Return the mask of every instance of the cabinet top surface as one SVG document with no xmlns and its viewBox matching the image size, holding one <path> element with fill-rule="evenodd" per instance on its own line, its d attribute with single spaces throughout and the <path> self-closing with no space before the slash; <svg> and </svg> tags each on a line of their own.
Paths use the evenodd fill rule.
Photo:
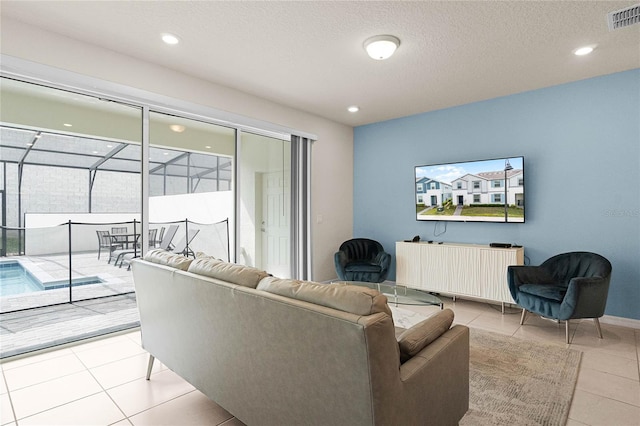
<svg viewBox="0 0 640 426">
<path fill-rule="evenodd" d="M 473 248 L 479 248 L 497 250 L 512 250 L 523 249 L 523 247 L 499 248 L 501 247 L 490 247 L 489 244 L 473 244 L 461 243 L 443 242 L 433 241 L 431 244 L 427 241 L 412 242 L 402 241 L 398 241 L 397 244 L 417 245 L 432 246 L 464 247 Z"/>
</svg>

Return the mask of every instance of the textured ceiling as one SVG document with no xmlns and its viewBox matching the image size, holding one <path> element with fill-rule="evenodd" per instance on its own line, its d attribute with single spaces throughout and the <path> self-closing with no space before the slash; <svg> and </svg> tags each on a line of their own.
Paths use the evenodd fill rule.
<svg viewBox="0 0 640 426">
<path fill-rule="evenodd" d="M 635 4 L 628 1 L 486 1 L 351 2 L 139 1 L 3 1 L 1 5 L 2 18 L 13 19 L 131 56 L 343 123 L 354 126 L 430 111 L 640 67 L 640 24 L 609 33 L 606 13 Z M 375 61 L 366 56 L 361 44 L 366 38 L 380 34 L 393 34 L 401 40 L 401 46 L 388 61 Z M 181 38 L 179 46 L 166 46 L 158 40 L 162 32 L 172 32 Z M 576 57 L 571 52 L 577 47 L 594 44 L 598 46 L 590 56 Z M 345 111 L 353 103 L 362 110 L 355 114 Z"/>
</svg>

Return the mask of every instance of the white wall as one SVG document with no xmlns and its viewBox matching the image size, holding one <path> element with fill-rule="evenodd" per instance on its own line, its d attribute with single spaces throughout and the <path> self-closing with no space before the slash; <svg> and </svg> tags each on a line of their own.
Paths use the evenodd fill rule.
<svg viewBox="0 0 640 426">
<path fill-rule="evenodd" d="M 70 220 L 74 223 L 72 230 L 72 249 L 73 253 L 92 251 L 96 251 L 98 246 L 96 230 L 110 230 L 112 226 L 126 226 L 129 234 L 134 232 L 133 223 L 115 225 L 116 223 L 138 221 L 137 232 L 141 231 L 140 214 L 136 213 L 80 213 L 67 212 L 63 213 L 25 213 L 26 236 L 25 241 L 25 254 L 33 256 L 66 253 L 68 252 L 68 228 L 65 224 Z M 212 239 L 216 237 L 216 229 L 208 225 L 229 219 L 230 230 L 233 226 L 233 193 L 229 191 L 150 197 L 149 203 L 151 228 L 159 229 L 158 223 L 175 222 L 189 219 L 194 227 L 200 230 L 201 236 L 193 241 L 192 248 L 195 252 L 199 250 L 214 254 L 207 250 L 211 247 L 216 247 Z M 229 246 L 233 247 L 233 233 L 229 234 Z M 176 236 L 176 242 L 182 236 Z M 98 224 L 93 226 L 83 224 Z M 219 251 L 215 254 L 221 257 Z"/>
<path fill-rule="evenodd" d="M 155 223 L 178 221 L 183 220 L 187 218 L 191 221 L 204 224 L 209 224 L 228 219 L 232 222 L 233 218 L 233 195 L 232 191 L 185 194 L 149 197 L 150 222 Z"/>
<path fill-rule="evenodd" d="M 49 214 L 25 214 L 25 221 L 26 232 L 25 239 L 25 254 L 30 256 L 68 253 L 69 229 L 65 224 L 70 220 L 75 223 L 89 224 L 93 223 L 104 224 L 134 221 L 140 221 L 140 215 L 135 213 L 51 213 Z M 73 225 L 72 230 L 72 249 L 74 253 L 98 250 L 98 242 L 96 230 L 110 230 L 112 225 Z M 133 233 L 133 224 L 118 226 L 127 226 L 129 233 Z M 141 226 L 138 222 L 138 233 Z"/>
<path fill-rule="evenodd" d="M 158 229 L 161 223 L 180 221 L 187 218 L 193 223 L 189 225 L 191 229 L 198 229 L 199 233 L 190 244 L 190 248 L 195 252 L 201 251 L 226 260 L 229 250 L 233 251 L 234 243 L 233 225 L 234 227 L 233 210 L 234 199 L 232 191 L 221 191 L 216 192 L 185 194 L 149 197 L 150 229 Z M 229 219 L 228 248 L 226 238 L 226 227 L 222 228 L 210 225 L 224 220 Z M 184 234 L 184 228 L 181 227 L 176 236 L 174 242 L 179 241 Z"/>
<path fill-rule="evenodd" d="M 92 45 L 38 29 L 6 18 L 2 18 L 2 53 L 8 55 L 90 76 L 198 104 L 297 129 L 317 135 L 319 140 L 313 145 L 312 182 L 312 221 L 313 279 L 326 280 L 336 276 L 333 265 L 333 254 L 341 242 L 351 237 L 353 233 L 353 129 L 348 126 L 255 97 L 239 91 L 211 83 L 165 68 L 157 66 Z"/>
</svg>

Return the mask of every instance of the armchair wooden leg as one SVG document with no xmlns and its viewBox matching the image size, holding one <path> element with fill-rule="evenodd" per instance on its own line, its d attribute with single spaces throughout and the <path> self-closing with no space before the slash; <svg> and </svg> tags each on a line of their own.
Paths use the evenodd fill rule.
<svg viewBox="0 0 640 426">
<path fill-rule="evenodd" d="M 600 325 L 599 320 L 598 318 L 593 318 L 594 320 L 597 332 L 600 339 L 603 339 L 603 337 Z"/>
<path fill-rule="evenodd" d="M 565 322 L 565 326 L 566 342 L 568 344 L 570 343 L 569 332 L 569 322 L 568 318 Z"/>
<path fill-rule="evenodd" d="M 520 325 L 523 325 L 526 317 L 526 313 L 527 313 L 526 309 L 523 308 L 520 322 Z"/>
</svg>

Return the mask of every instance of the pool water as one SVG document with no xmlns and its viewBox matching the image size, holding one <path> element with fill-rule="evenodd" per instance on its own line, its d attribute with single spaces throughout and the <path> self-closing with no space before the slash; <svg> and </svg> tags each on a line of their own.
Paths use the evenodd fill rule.
<svg viewBox="0 0 640 426">
<path fill-rule="evenodd" d="M 6 262 L 0 262 L 0 296 L 7 296 L 33 292 L 57 289 L 64 288 L 68 288 L 68 279 L 47 282 L 43 283 L 32 275 L 23 265 L 16 261 L 10 261 Z M 105 282 L 95 275 L 90 277 L 74 278 L 72 282 L 73 287 L 92 284 L 97 284 Z"/>
<path fill-rule="evenodd" d="M 2 262 L 0 265 L 0 296 L 6 296 L 45 290 L 44 286 L 32 276 L 29 272 L 24 269 L 22 265 L 17 262 Z"/>
</svg>

